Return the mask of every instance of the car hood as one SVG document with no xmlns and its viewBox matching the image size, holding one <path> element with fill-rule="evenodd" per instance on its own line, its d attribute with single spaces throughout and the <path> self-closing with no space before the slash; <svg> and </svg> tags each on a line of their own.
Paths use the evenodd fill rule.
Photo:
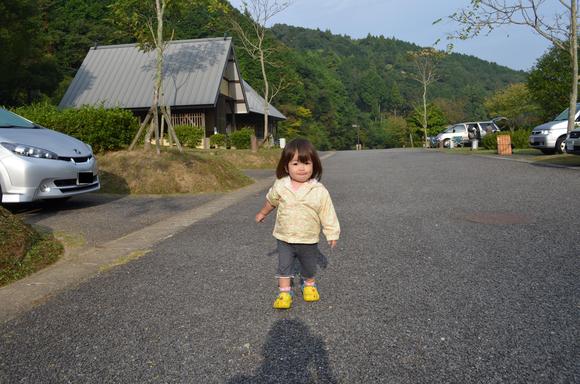
<svg viewBox="0 0 580 384">
<path fill-rule="evenodd" d="M 60 156 L 73 157 L 83 157 L 92 154 L 90 147 L 81 141 L 65 134 L 45 128 L 32 129 L 12 128 L 2 128 L 0 131 L 0 142 L 5 142 L 28 145 L 48 150 L 53 152 Z"/>
<path fill-rule="evenodd" d="M 545 130 L 559 129 L 563 129 L 567 128 L 567 121 L 551 121 L 546 123 L 545 123 L 535 127 L 532 131 Z"/>
</svg>

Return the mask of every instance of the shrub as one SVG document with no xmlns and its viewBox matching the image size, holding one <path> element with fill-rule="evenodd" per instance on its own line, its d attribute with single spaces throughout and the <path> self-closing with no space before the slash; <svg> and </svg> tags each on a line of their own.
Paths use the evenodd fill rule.
<svg viewBox="0 0 580 384">
<path fill-rule="evenodd" d="M 515 131 L 511 134 L 512 138 L 511 139 L 513 144 L 515 148 L 522 149 L 529 148 L 529 137 L 531 134 L 531 130 L 521 129 Z"/>
<path fill-rule="evenodd" d="M 230 134 L 230 141 L 232 146 L 236 147 L 236 149 L 249 149 L 251 145 L 251 136 L 254 135 L 254 130 L 250 128 L 244 128 L 240 130 L 237 130 Z"/>
<path fill-rule="evenodd" d="M 528 140 L 531 131 L 525 129 L 521 129 L 513 132 L 501 132 L 492 134 L 488 134 L 484 136 L 482 142 L 482 146 L 486 149 L 497 150 L 497 135 L 507 135 L 511 136 L 512 147 L 519 149 L 524 149 L 529 147 Z"/>
<path fill-rule="evenodd" d="M 185 125 L 175 125 L 174 128 L 177 136 L 181 143 L 182 144 L 187 146 L 191 148 L 194 148 L 201 144 L 201 141 L 203 137 L 204 131 L 203 133 L 203 128 L 195 126 Z"/>
<path fill-rule="evenodd" d="M 118 108 L 110 109 L 99 107 L 84 106 L 79 109 L 71 109 L 59 110 L 56 106 L 46 103 L 41 104 L 34 104 L 14 109 L 13 111 L 41 125 L 74 137 L 92 146 L 94 152 L 100 152 L 108 150 L 115 150 L 127 148 L 139 128 L 138 119 L 129 111 Z"/>
<path fill-rule="evenodd" d="M 217 133 L 210 136 L 210 145 L 213 147 L 222 147 L 226 145 L 226 136 L 223 134 Z"/>
</svg>

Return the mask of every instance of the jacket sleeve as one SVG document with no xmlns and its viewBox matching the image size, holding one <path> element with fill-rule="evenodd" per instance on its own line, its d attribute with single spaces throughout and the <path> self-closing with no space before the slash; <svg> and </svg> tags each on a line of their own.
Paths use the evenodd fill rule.
<svg viewBox="0 0 580 384">
<path fill-rule="evenodd" d="M 272 206 L 277 207 L 279 204 L 280 196 L 278 192 L 278 186 L 279 184 L 277 180 L 272 187 L 269 190 L 266 196 L 266 199 Z"/>
<path fill-rule="evenodd" d="M 326 189 L 325 191 L 319 214 L 323 232 L 325 236 L 328 241 L 333 240 L 338 240 L 340 235 L 340 226 L 332 201 L 330 195 Z"/>
</svg>

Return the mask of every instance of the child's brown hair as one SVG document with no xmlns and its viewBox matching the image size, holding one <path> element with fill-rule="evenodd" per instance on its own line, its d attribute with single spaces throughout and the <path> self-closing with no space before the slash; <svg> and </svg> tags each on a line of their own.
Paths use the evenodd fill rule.
<svg viewBox="0 0 580 384">
<path fill-rule="evenodd" d="M 287 167 L 294 157 L 297 152 L 298 156 L 298 161 L 304 163 L 311 160 L 313 167 L 312 177 L 319 181 L 322 175 L 322 167 L 320 159 L 315 148 L 308 140 L 299 138 L 293 140 L 287 144 L 282 152 L 276 171 L 276 175 L 278 179 L 285 177 L 289 175 Z"/>
</svg>

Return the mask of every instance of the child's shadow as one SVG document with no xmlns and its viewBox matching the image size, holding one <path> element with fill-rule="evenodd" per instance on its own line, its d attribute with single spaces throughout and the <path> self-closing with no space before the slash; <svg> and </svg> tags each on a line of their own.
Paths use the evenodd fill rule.
<svg viewBox="0 0 580 384">
<path fill-rule="evenodd" d="M 263 347 L 264 362 L 254 376 L 246 376 L 238 375 L 229 380 L 227 384 L 263 383 L 336 383 L 330 368 L 327 354 L 323 340 L 319 337 L 311 334 L 307 326 L 300 321 L 293 319 L 288 320 L 283 319 L 275 322 Z"/>
</svg>

